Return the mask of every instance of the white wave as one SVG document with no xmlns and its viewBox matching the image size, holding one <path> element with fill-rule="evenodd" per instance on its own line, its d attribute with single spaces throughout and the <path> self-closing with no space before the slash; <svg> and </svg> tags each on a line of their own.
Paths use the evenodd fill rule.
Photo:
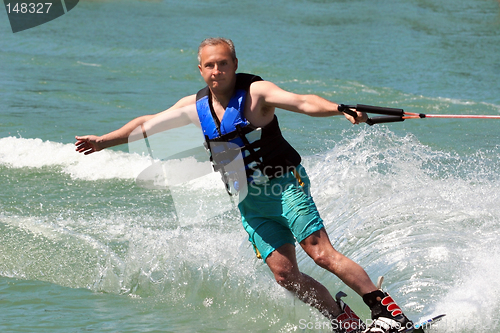
<svg viewBox="0 0 500 333">
<path fill-rule="evenodd" d="M 9 137 L 0 138 L 0 165 L 4 165 L 12 168 L 38 168 L 56 166 L 61 167 L 61 171 L 70 175 L 74 179 L 93 180 L 119 178 L 122 179 L 133 179 L 137 177 L 141 171 L 151 165 L 151 160 L 149 157 L 136 154 L 106 150 L 88 155 L 84 155 L 76 152 L 74 144 L 65 144 L 38 139 Z"/>
<path fill-rule="evenodd" d="M 449 292 L 436 304 L 435 314 L 447 313 L 447 317 L 439 325 L 439 331 L 446 332 L 465 330 L 477 332 L 489 332 L 498 331 L 500 324 L 498 313 L 499 308 L 498 299 L 500 292 L 500 288 L 498 284 L 498 276 L 500 272 L 500 259 L 496 242 L 486 247 L 482 247 L 475 253 L 470 253 L 469 265 L 465 265 L 463 275 L 452 287 Z"/>
<path fill-rule="evenodd" d="M 385 274 L 387 289 L 412 319 L 428 318 L 433 314 L 447 313 L 447 321 L 437 325 L 438 333 L 472 328 L 476 332 L 492 332 L 479 326 L 496 325 L 493 314 L 498 312 L 498 252 L 497 239 L 500 217 L 498 188 L 499 184 L 497 155 L 493 153 L 475 152 L 467 156 L 436 150 L 422 144 L 412 135 L 401 137 L 381 128 L 359 132 L 355 138 L 347 138 L 325 153 L 306 159 L 312 183 L 312 192 L 334 246 L 364 267 L 373 279 Z M 317 268 L 301 253 L 298 264 L 306 267 L 307 272 L 323 280 L 332 291 L 337 287 L 331 280 L 331 275 Z"/>
</svg>

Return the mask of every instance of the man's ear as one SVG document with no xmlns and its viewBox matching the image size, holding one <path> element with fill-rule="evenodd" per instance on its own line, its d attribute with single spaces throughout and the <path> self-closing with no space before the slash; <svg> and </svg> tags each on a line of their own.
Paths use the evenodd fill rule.
<svg viewBox="0 0 500 333">
<path fill-rule="evenodd" d="M 202 71 L 202 68 L 200 63 L 198 66 L 198 67 L 201 75 Z"/>
<path fill-rule="evenodd" d="M 238 60 L 236 57 L 235 62 L 235 72 L 238 68 Z"/>
</svg>

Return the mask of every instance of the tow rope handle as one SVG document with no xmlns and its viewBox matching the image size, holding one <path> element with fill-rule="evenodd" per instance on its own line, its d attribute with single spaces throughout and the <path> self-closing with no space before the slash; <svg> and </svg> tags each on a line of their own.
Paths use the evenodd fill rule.
<svg viewBox="0 0 500 333">
<path fill-rule="evenodd" d="M 365 122 L 370 126 L 378 123 L 399 122 L 403 121 L 407 119 L 436 118 L 482 119 L 500 119 L 500 115 L 487 115 L 465 114 L 460 115 L 454 114 L 429 114 L 406 112 L 402 109 L 373 106 L 360 104 L 355 105 L 348 105 L 340 104 L 338 107 L 338 111 L 348 114 L 357 119 L 357 113 L 351 110 L 352 109 L 362 112 L 369 113 L 382 114 L 387 116 L 370 118 Z"/>
<path fill-rule="evenodd" d="M 406 119 L 438 118 L 475 119 L 500 119 L 500 115 L 488 115 L 466 114 L 429 114 L 406 112 L 402 109 L 373 106 L 358 104 L 356 106 L 339 104 L 338 111 L 346 113 L 356 118 L 357 114 L 350 109 L 355 109 L 358 111 L 369 113 L 383 114 L 387 116 L 370 118 L 365 122 L 370 125 L 378 123 L 396 122 L 403 121 Z"/>
<path fill-rule="evenodd" d="M 405 120 L 404 116 L 405 114 L 404 110 L 402 109 L 383 107 L 374 106 L 359 104 L 355 105 L 348 105 L 340 104 L 338 107 L 338 111 L 348 114 L 357 119 L 357 113 L 350 109 L 355 109 L 361 112 L 379 114 L 385 115 L 386 116 L 374 117 L 370 118 L 365 122 L 371 126 L 375 124 L 382 123 L 397 122 L 401 122 Z M 425 114 L 419 114 L 419 118 L 425 118 Z"/>
</svg>

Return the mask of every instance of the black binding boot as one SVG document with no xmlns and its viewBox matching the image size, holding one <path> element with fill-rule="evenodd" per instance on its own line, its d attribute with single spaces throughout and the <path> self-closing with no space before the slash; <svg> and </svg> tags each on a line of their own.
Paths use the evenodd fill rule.
<svg viewBox="0 0 500 333">
<path fill-rule="evenodd" d="M 381 290 L 383 277 L 379 277 L 378 286 L 379 289 L 363 296 L 364 302 L 371 308 L 371 316 L 373 321 L 363 333 L 399 333 L 404 332 L 413 327 L 413 323 L 405 316 L 400 308 L 389 294 Z"/>
</svg>

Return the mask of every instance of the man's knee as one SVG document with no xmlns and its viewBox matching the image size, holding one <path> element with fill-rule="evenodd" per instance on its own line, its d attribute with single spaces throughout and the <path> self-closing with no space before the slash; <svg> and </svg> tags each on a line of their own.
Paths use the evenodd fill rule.
<svg viewBox="0 0 500 333">
<path fill-rule="evenodd" d="M 286 269 L 275 272 L 274 271 L 274 276 L 277 283 L 281 286 L 289 290 L 293 291 L 297 289 L 300 283 L 300 273 L 297 274 L 297 273 L 291 270 L 287 270 Z"/>
<path fill-rule="evenodd" d="M 336 251 L 335 250 L 331 251 L 319 250 L 321 251 L 316 251 L 310 254 L 311 258 L 313 259 L 316 264 L 323 268 L 328 268 L 333 266 L 337 263 L 342 259 L 342 255 Z"/>
<path fill-rule="evenodd" d="M 332 268 L 336 263 L 341 261 L 343 256 L 333 248 L 325 229 L 324 228 L 315 232 L 309 236 L 300 243 L 302 247 L 305 251 L 314 261 L 318 265 L 323 268 L 328 269 Z"/>
</svg>

